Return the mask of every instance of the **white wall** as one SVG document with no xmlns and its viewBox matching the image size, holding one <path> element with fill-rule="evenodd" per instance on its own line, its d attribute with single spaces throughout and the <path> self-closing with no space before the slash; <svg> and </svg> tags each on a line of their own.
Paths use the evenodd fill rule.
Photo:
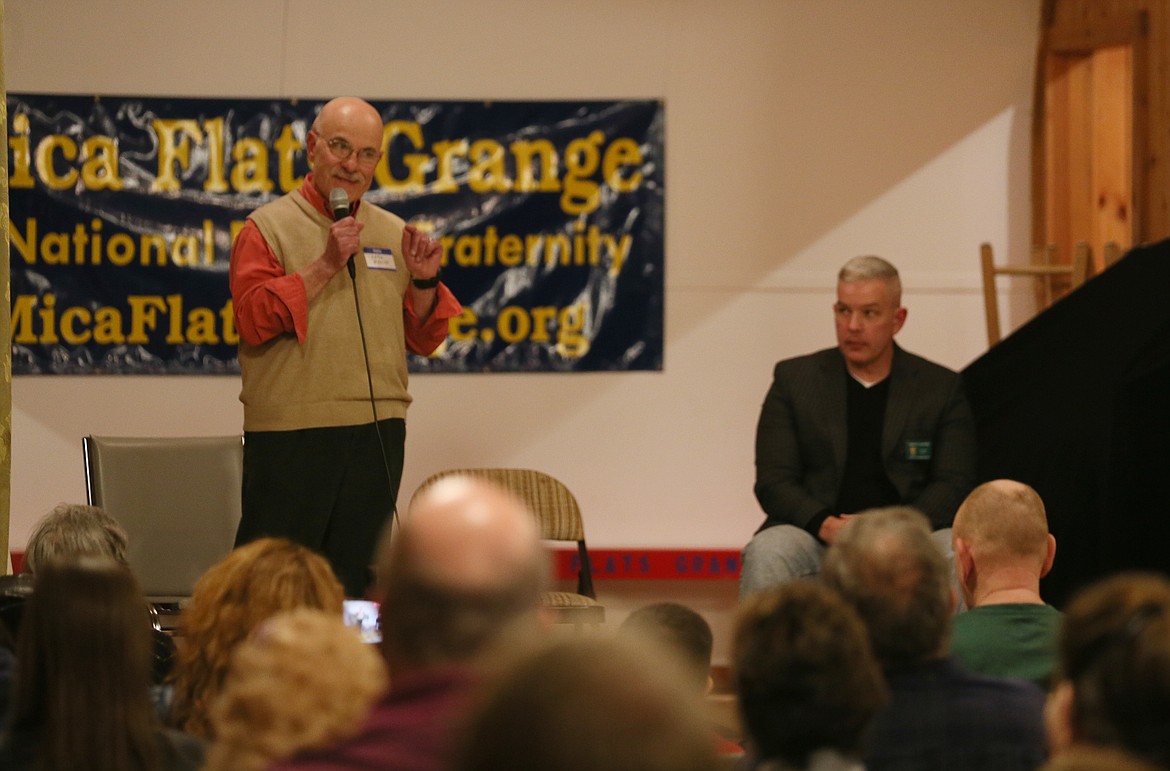
<svg viewBox="0 0 1170 771">
<path fill-rule="evenodd" d="M 754 426 L 775 360 L 833 344 L 830 304 L 835 270 L 856 253 L 881 253 L 901 267 L 910 314 L 902 345 L 958 369 L 986 350 L 977 268 L 978 243 L 988 239 L 1000 254 L 1028 243 L 1028 129 L 1039 1 L 1010 0 L 577 0 L 430 0 L 424 3 L 383 0 L 218 0 L 178 3 L 141 0 L 7 0 L 3 32 L 8 91 L 189 96 L 427 98 L 566 99 L 646 97 L 666 100 L 666 367 L 661 373 L 436 375 L 414 376 L 402 501 L 425 475 L 444 467 L 491 464 L 535 466 L 563 478 L 581 499 L 592 546 L 740 547 L 762 518 L 752 495 Z M 36 519 L 60 500 L 84 501 L 81 437 L 86 434 L 236 434 L 242 421 L 236 377 L 22 377 L 13 381 L 11 545 L 19 549 Z"/>
</svg>

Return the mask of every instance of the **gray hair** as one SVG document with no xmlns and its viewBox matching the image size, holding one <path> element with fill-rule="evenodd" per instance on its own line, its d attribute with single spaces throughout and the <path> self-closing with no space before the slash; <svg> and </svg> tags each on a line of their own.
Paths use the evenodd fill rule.
<svg viewBox="0 0 1170 771">
<path fill-rule="evenodd" d="M 838 274 L 838 281 L 844 283 L 867 280 L 878 280 L 884 282 L 890 287 L 896 304 L 900 305 L 902 288 L 898 271 L 891 263 L 880 257 L 872 255 L 853 257 L 841 268 Z"/>
<path fill-rule="evenodd" d="M 869 630 L 875 652 L 884 667 L 917 663 L 931 658 L 945 651 L 951 619 L 951 591 L 948 565 L 932 538 L 928 519 L 915 509 L 905 506 L 868 510 L 850 522 L 827 550 L 822 567 L 822 577 L 829 586 L 838 590 L 858 611 Z"/>
<path fill-rule="evenodd" d="M 116 520 L 99 507 L 86 505 L 61 503 L 38 522 L 29 538 L 26 549 L 24 571 L 34 574 L 43 566 L 57 559 L 84 556 L 108 557 L 123 565 L 127 565 L 126 553 L 128 541 L 127 533 Z"/>
</svg>

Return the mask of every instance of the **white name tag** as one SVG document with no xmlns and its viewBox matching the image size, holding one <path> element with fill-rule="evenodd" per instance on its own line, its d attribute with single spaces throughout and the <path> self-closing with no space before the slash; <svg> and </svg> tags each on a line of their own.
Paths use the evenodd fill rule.
<svg viewBox="0 0 1170 771">
<path fill-rule="evenodd" d="M 389 270 L 393 271 L 397 270 L 394 260 L 392 249 L 366 247 L 363 252 L 366 263 L 368 269 L 377 270 Z"/>
</svg>

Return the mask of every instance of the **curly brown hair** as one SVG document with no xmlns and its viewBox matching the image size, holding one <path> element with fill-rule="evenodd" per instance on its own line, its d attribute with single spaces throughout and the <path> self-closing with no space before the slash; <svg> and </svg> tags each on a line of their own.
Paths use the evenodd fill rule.
<svg viewBox="0 0 1170 771">
<path fill-rule="evenodd" d="M 355 630 L 346 626 L 341 616 L 307 607 L 279 614 L 262 623 L 234 652 L 223 689 L 212 705 L 210 717 L 217 738 L 209 750 L 204 771 L 258 771 L 299 751 L 326 746 L 355 734 L 375 699 L 385 692 L 388 680 L 385 664 L 374 646 L 363 642 Z"/>
<path fill-rule="evenodd" d="M 262 538 L 236 549 L 199 579 L 179 622 L 181 639 L 171 680 L 174 695 L 169 719 L 172 725 L 192 735 L 210 739 L 214 736 L 209 716 L 210 705 L 222 688 L 234 649 L 263 621 L 280 612 L 302 607 L 315 608 L 341 616 L 344 592 L 326 559 L 309 549 L 282 538 Z"/>
</svg>

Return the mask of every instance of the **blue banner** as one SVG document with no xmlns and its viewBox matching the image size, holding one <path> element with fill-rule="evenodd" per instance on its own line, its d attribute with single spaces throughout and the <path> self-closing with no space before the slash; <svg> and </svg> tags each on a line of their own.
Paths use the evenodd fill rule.
<svg viewBox="0 0 1170 771">
<path fill-rule="evenodd" d="M 8 94 L 13 374 L 194 374 L 239 372 L 228 273 L 232 240 L 252 209 L 298 187 L 308 171 L 305 138 L 322 101 L 189 99 Z M 409 357 L 412 372 L 657 370 L 662 368 L 664 267 L 664 106 L 658 101 L 537 102 L 373 102 L 383 117 L 383 156 L 366 199 L 429 231 L 443 243 L 444 281 L 466 307 L 463 315 L 451 321 L 447 343 L 432 357 Z"/>
</svg>

